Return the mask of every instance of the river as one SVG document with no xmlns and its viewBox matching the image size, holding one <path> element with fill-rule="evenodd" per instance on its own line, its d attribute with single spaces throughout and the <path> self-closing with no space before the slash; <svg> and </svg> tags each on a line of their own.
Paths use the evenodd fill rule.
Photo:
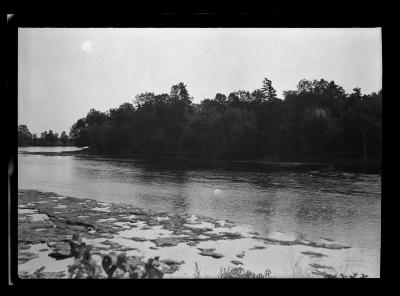
<svg viewBox="0 0 400 296">
<path fill-rule="evenodd" d="M 18 188 L 55 192 L 59 194 L 81 198 L 88 198 L 106 202 L 127 203 L 149 210 L 164 212 L 176 212 L 210 216 L 214 218 L 232 220 L 240 224 L 246 224 L 263 235 L 280 234 L 286 237 L 313 240 L 326 239 L 358 249 L 360 254 L 358 258 L 349 258 L 349 264 L 362 265 L 370 276 L 379 276 L 380 260 L 381 216 L 381 176 L 375 173 L 295 166 L 283 167 L 267 165 L 238 163 L 229 165 L 209 166 L 190 165 L 183 163 L 163 163 L 113 159 L 91 158 L 76 155 L 70 156 L 55 156 L 37 155 L 18 153 Z M 20 147 L 18 151 L 38 152 L 42 151 L 56 152 L 79 149 L 75 147 Z"/>
</svg>

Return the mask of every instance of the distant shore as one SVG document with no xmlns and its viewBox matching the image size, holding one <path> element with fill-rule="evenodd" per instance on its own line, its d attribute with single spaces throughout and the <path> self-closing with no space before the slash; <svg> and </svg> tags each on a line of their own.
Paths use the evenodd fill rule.
<svg viewBox="0 0 400 296">
<path fill-rule="evenodd" d="M 125 153 L 104 154 L 94 151 L 89 148 L 84 148 L 79 150 L 59 152 L 21 152 L 25 154 L 55 156 L 65 156 L 74 155 L 106 159 L 108 158 L 113 159 L 146 161 L 149 162 L 153 161 L 166 163 L 171 162 L 177 163 L 182 162 L 193 164 L 215 165 L 242 164 L 246 164 L 267 165 L 285 167 L 308 167 L 333 168 L 344 168 L 365 169 L 373 172 L 380 173 L 381 171 L 381 159 L 375 159 L 364 160 L 360 159 L 316 159 L 312 160 L 296 159 L 279 160 L 263 159 L 233 160 L 208 159 L 197 156 L 188 155 L 184 153 L 180 154 L 160 155 L 137 154 Z"/>
</svg>

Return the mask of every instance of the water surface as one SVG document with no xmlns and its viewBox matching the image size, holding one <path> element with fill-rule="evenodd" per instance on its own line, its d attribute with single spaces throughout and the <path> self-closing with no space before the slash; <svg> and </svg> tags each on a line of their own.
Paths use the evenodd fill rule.
<svg viewBox="0 0 400 296">
<path fill-rule="evenodd" d="M 211 166 L 195 166 L 182 163 L 163 163 L 94 158 L 87 158 L 80 156 L 53 156 L 18 154 L 18 188 L 34 189 L 82 198 L 90 198 L 105 202 L 128 203 L 146 209 L 162 212 L 176 212 L 210 216 L 214 218 L 232 220 L 238 223 L 250 225 L 254 230 L 264 235 L 305 239 L 315 241 L 326 240 L 348 245 L 359 250 L 360 258 L 355 259 L 349 258 L 350 264 L 364 265 L 372 276 L 379 276 L 380 233 L 381 217 L 381 177 L 377 174 L 320 168 L 286 167 L 285 168 L 268 165 L 243 164 Z M 54 152 L 78 149 L 75 147 L 21 147 L 19 151 L 37 152 L 41 151 Z"/>
</svg>

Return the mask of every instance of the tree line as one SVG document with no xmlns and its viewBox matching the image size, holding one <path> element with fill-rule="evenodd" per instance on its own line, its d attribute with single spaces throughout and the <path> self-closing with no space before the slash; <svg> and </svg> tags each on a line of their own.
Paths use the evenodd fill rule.
<svg viewBox="0 0 400 296">
<path fill-rule="evenodd" d="M 156 94 L 148 92 L 137 95 L 132 102 L 128 102 L 104 112 L 91 109 L 85 117 L 78 120 L 71 128 L 69 137 L 76 146 L 89 146 L 92 151 L 105 154 L 142 155 L 160 156 L 181 154 L 208 159 L 247 159 L 262 158 L 274 160 L 352 159 L 379 159 L 381 154 L 381 121 L 382 91 L 362 96 L 360 88 L 354 88 L 352 93 L 347 94 L 344 89 L 333 81 L 304 79 L 298 82 L 296 90 L 285 91 L 282 99 L 278 98 L 270 80 L 266 78 L 262 82 L 261 87 L 250 92 L 243 90 L 231 92 L 228 96 L 218 92 L 214 98 L 205 98 L 199 103 L 194 103 L 185 84 L 181 82 L 171 87 L 170 93 Z"/>
<path fill-rule="evenodd" d="M 60 136 L 56 133 L 51 130 L 42 132 L 38 138 L 36 134 L 32 134 L 26 125 L 18 125 L 18 146 L 52 146 L 71 145 L 75 144 L 73 140 L 69 137 L 65 131 L 62 132 Z"/>
</svg>

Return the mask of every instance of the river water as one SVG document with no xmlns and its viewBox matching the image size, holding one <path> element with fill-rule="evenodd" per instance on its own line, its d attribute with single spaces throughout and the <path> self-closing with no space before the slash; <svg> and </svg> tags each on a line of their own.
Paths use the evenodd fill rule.
<svg viewBox="0 0 400 296">
<path fill-rule="evenodd" d="M 279 167 L 269 165 L 243 164 L 211 166 L 197 166 L 180 163 L 164 163 L 96 158 L 89 158 L 81 156 L 52 156 L 24 154 L 18 153 L 18 188 L 55 192 L 59 194 L 81 198 L 88 198 L 106 202 L 127 203 L 149 210 L 164 212 L 177 212 L 209 216 L 214 218 L 232 220 L 240 224 L 245 224 L 264 235 L 280 233 L 288 237 L 317 241 L 323 239 L 357 248 L 360 253 L 357 264 L 363 266 L 370 276 L 379 276 L 380 260 L 381 212 L 381 176 L 377 174 L 354 171 L 304 167 L 300 166 Z M 75 147 L 24 147 L 17 150 L 32 152 L 47 151 L 56 152 L 79 149 Z"/>
</svg>

